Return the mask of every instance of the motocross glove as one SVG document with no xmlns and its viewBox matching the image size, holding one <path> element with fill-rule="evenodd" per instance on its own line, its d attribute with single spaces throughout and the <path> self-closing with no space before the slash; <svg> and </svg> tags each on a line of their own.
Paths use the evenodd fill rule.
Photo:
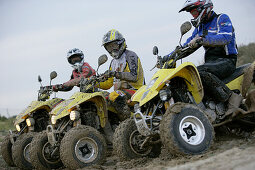
<svg viewBox="0 0 255 170">
<path fill-rule="evenodd" d="M 194 38 L 193 38 L 188 45 L 189 47 L 193 49 L 199 47 L 197 46 L 202 45 L 203 39 L 204 38 L 198 36 Z"/>
<path fill-rule="evenodd" d="M 114 72 L 116 71 L 107 70 L 107 72 L 106 70 L 104 74 L 103 74 L 105 78 L 109 78 L 114 77 L 116 73 Z"/>
</svg>

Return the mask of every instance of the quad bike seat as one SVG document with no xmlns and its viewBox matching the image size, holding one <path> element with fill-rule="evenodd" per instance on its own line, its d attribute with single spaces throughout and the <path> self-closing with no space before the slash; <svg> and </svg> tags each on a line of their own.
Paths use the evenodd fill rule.
<svg viewBox="0 0 255 170">
<path fill-rule="evenodd" d="M 252 64 L 249 63 L 244 65 L 243 65 L 236 68 L 235 72 L 230 76 L 222 80 L 225 84 L 226 84 L 237 78 L 243 74 L 245 69 L 246 68 L 250 66 Z"/>
</svg>

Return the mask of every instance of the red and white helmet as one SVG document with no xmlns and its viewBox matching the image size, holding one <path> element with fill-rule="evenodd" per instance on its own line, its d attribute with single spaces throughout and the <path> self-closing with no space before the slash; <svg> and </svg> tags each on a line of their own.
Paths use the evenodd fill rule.
<svg viewBox="0 0 255 170">
<path fill-rule="evenodd" d="M 79 70 L 84 63 L 84 55 L 82 51 L 77 48 L 74 48 L 70 50 L 67 53 L 67 59 L 70 64 L 71 64 L 74 69 L 78 69 Z M 77 59 L 74 59 L 75 58 Z"/>
<path fill-rule="evenodd" d="M 192 23 L 194 27 L 198 27 L 203 21 L 203 20 L 208 18 L 208 15 L 213 8 L 213 4 L 211 0 L 187 0 L 184 4 L 182 9 L 178 12 L 187 11 L 185 12 L 190 12 L 194 19 L 191 20 L 191 24 Z"/>
</svg>

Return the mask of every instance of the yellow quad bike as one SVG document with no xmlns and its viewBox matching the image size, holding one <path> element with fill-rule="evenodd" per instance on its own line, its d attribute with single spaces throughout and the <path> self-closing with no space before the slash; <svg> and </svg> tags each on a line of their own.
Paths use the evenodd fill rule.
<svg viewBox="0 0 255 170">
<path fill-rule="evenodd" d="M 32 163 L 36 169 L 54 169 L 61 166 L 60 159 L 66 167 L 70 169 L 77 169 L 96 164 L 100 164 L 105 161 L 107 149 L 107 142 L 111 143 L 113 131 L 120 121 L 113 108 L 108 108 L 105 96 L 107 92 L 101 91 L 96 86 L 99 82 L 104 81 L 103 75 L 98 75 L 90 78 L 82 80 L 80 83 L 80 92 L 76 93 L 53 109 L 50 113 L 51 115 L 51 125 L 48 125 L 47 130 L 42 132 L 33 139 L 30 152 L 30 156 L 33 157 Z M 98 67 L 107 61 L 107 55 L 102 55 L 98 61 Z"/>
<path fill-rule="evenodd" d="M 50 117 L 49 112 L 58 104 L 63 101 L 63 99 L 55 98 L 48 100 L 52 93 L 52 89 L 46 89 L 41 86 L 38 92 L 38 101 L 33 101 L 18 115 L 16 117 L 14 124 L 16 128 L 15 132 L 10 131 L 10 135 L 6 136 L 1 145 L 1 152 L 2 156 L 6 163 L 10 166 L 16 166 L 22 169 L 31 169 L 33 168 L 30 162 L 30 158 L 28 152 L 32 139 L 36 132 L 39 132 L 45 130 L 47 126 L 50 122 Z M 52 72 L 50 75 L 51 80 L 57 76 L 56 72 Z M 39 75 L 38 80 L 41 84 L 41 78 Z"/>
<path fill-rule="evenodd" d="M 226 125 L 230 127 L 234 125 L 244 126 L 248 129 L 254 129 L 255 121 L 255 110 L 249 110 L 243 103 L 234 113 L 224 116 L 218 113 L 216 101 L 204 101 L 204 95 L 203 86 L 201 82 L 199 73 L 195 65 L 190 62 L 183 63 L 176 67 L 176 61 L 182 58 L 185 53 L 189 50 L 189 47 L 176 48 L 176 49 L 169 60 L 165 61 L 159 56 L 157 64 L 160 68 L 152 77 L 149 83 L 140 88 L 131 98 L 132 101 L 137 102 L 134 107 L 134 118 L 122 122 L 116 130 L 114 134 L 114 142 L 117 155 L 123 160 L 133 159 L 148 155 L 156 144 L 160 143 L 173 155 L 193 155 L 203 153 L 209 149 L 213 142 L 214 136 L 214 127 Z M 255 83 L 255 76 L 254 72 L 255 62 L 252 64 L 248 64 L 238 67 L 232 75 L 223 81 L 231 90 L 244 97 L 252 82 Z M 189 22 L 182 25 L 181 30 L 182 36 L 192 28 Z M 157 55 L 159 50 L 155 46 L 152 54 Z M 223 110 L 227 110 L 227 104 L 225 104 Z"/>
</svg>

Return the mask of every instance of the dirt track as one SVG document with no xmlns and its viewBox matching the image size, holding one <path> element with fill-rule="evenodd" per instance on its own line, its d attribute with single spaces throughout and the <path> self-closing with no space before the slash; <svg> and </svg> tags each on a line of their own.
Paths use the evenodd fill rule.
<svg viewBox="0 0 255 170">
<path fill-rule="evenodd" d="M 187 170 L 198 170 L 202 169 L 213 170 L 230 170 L 228 169 L 241 170 L 255 170 L 255 138 L 252 136 L 246 138 L 227 135 L 216 135 L 216 139 L 214 144 L 210 151 L 202 155 L 181 157 L 173 157 L 170 155 L 163 152 L 159 158 L 152 159 L 144 158 L 133 160 L 126 162 L 118 162 L 118 158 L 115 156 L 108 157 L 107 161 L 104 165 L 100 166 L 94 166 L 88 169 L 149 169 L 154 169 Z M 8 168 L 0 155 L 0 169 L 11 169 L 16 170 L 18 168 Z"/>
</svg>

